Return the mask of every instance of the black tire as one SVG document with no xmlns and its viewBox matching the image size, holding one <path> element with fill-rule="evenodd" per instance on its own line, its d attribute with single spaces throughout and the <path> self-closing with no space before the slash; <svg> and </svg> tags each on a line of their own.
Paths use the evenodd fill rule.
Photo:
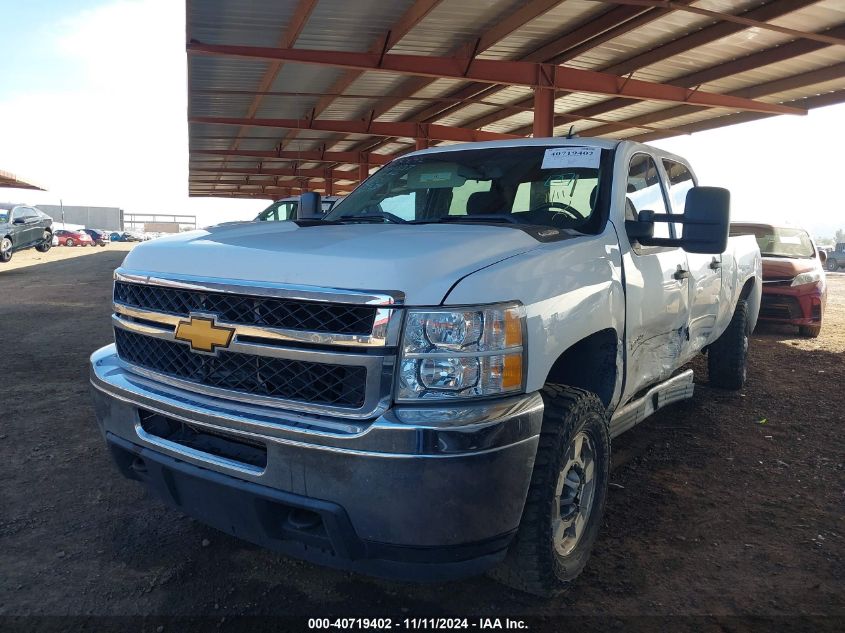
<svg viewBox="0 0 845 633">
<path fill-rule="evenodd" d="M 8 263 L 12 259 L 13 253 L 13 246 L 12 242 L 10 238 L 6 237 L 7 238 L 0 238 L 0 263 Z"/>
<path fill-rule="evenodd" d="M 38 252 L 45 253 L 49 251 L 52 246 L 52 235 L 49 231 L 45 231 L 42 242 L 35 247 Z"/>
<path fill-rule="evenodd" d="M 541 391 L 545 405 L 544 416 L 533 472 L 520 525 L 504 561 L 490 573 L 493 578 L 511 587 L 531 594 L 547 597 L 563 593 L 585 567 L 601 524 L 606 501 L 610 462 L 610 440 L 606 410 L 599 398 L 591 392 L 561 385 L 548 385 Z M 581 518 L 581 504 L 588 487 L 587 476 L 573 484 L 570 476 L 578 466 L 571 461 L 578 438 L 582 438 L 582 445 L 592 449 L 592 490 L 589 495 L 587 514 Z M 583 521 L 580 537 L 566 536 L 569 542 L 555 538 L 556 534 L 565 534 L 576 525 L 580 517 Z M 574 523 L 564 530 L 563 513 L 565 508 L 569 509 L 566 517 Z M 565 504 L 564 494 L 571 498 Z M 589 462 L 582 453 L 582 462 Z M 576 518 L 570 519 L 574 510 Z"/>
<path fill-rule="evenodd" d="M 839 267 L 839 264 L 836 259 L 834 259 L 830 257 L 828 257 L 827 264 L 827 270 L 833 272 L 838 271 Z"/>
<path fill-rule="evenodd" d="M 749 340 L 748 304 L 746 300 L 740 300 L 729 325 L 717 341 L 710 345 L 708 349 L 708 372 L 710 384 L 721 389 L 736 390 L 741 389 L 745 383 L 747 375 L 747 359 Z"/>
<path fill-rule="evenodd" d="M 65 242 L 65 246 L 71 247 L 75 246 L 75 242 L 74 242 L 73 238 L 68 238 Z"/>
<path fill-rule="evenodd" d="M 821 324 L 817 325 L 811 325 L 799 326 L 799 332 L 800 336 L 808 338 L 817 338 L 820 334 L 821 328 Z"/>
</svg>

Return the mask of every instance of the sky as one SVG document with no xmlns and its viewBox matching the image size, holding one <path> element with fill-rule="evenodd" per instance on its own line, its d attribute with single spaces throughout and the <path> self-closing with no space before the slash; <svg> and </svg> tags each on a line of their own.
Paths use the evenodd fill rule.
<svg viewBox="0 0 845 633">
<path fill-rule="evenodd" d="M 187 197 L 188 161 L 184 1 L 171 0 L 0 0 L 4 53 L 0 58 L 0 168 L 48 187 L 48 192 L 8 190 L 0 193 L 1 200 L 51 204 L 119 206 L 129 213 L 196 213 L 200 226 L 227 220 L 250 219 L 268 202 Z M 832 236 L 837 228 L 845 228 L 845 182 L 842 153 L 845 136 L 845 104 L 816 110 L 804 117 L 786 116 L 659 141 L 653 144 L 689 158 L 702 184 L 723 186 L 732 190 L 732 218 L 792 223 L 805 226 L 818 237 Z"/>
</svg>

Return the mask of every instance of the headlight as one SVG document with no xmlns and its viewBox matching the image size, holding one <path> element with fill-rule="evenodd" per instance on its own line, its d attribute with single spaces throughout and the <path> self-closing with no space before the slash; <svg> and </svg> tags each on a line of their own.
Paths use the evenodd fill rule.
<svg viewBox="0 0 845 633">
<path fill-rule="evenodd" d="M 820 271 L 817 270 L 813 271 L 805 272 L 796 276 L 793 280 L 791 284 L 792 287 L 816 283 L 820 281 L 823 273 Z"/>
<path fill-rule="evenodd" d="M 524 309 L 518 304 L 504 305 L 454 310 L 409 310 L 406 319 L 399 368 L 397 399 L 401 401 L 491 396 L 523 390 L 523 341 Z"/>
</svg>

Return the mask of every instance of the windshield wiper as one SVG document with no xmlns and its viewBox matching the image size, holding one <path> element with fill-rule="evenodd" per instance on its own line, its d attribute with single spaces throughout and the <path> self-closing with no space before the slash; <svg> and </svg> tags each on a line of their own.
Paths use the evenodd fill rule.
<svg viewBox="0 0 845 633">
<path fill-rule="evenodd" d="M 380 221 L 386 221 L 392 223 L 407 223 L 407 221 L 400 217 L 389 213 L 368 213 L 359 215 L 353 214 L 343 215 L 336 219 L 340 221 L 358 220 L 367 222 Z"/>
<path fill-rule="evenodd" d="M 424 221 L 424 223 L 450 223 L 473 222 L 487 223 L 494 222 L 517 224 L 521 222 L 510 214 L 479 214 L 475 215 L 449 215 L 431 220 Z"/>
</svg>

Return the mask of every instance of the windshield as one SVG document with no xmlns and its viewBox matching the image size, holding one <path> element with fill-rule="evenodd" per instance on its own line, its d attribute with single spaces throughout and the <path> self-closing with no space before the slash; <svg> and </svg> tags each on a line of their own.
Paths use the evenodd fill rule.
<svg viewBox="0 0 845 633">
<path fill-rule="evenodd" d="M 413 222 L 501 222 L 569 228 L 585 227 L 593 216 L 600 184 L 604 179 L 600 166 L 601 152 L 600 148 L 569 146 L 562 147 L 522 146 L 424 154 L 395 160 L 380 170 L 332 208 L 325 219 L 331 221 Z"/>
<path fill-rule="evenodd" d="M 0 224 L 9 222 L 9 211 L 4 209 L 0 209 Z"/>
<path fill-rule="evenodd" d="M 758 226 L 738 227 L 732 230 L 732 234 L 752 234 L 755 238 L 763 256 L 792 258 L 813 258 L 815 253 L 812 242 L 807 232 L 797 228 L 785 228 Z"/>
</svg>

